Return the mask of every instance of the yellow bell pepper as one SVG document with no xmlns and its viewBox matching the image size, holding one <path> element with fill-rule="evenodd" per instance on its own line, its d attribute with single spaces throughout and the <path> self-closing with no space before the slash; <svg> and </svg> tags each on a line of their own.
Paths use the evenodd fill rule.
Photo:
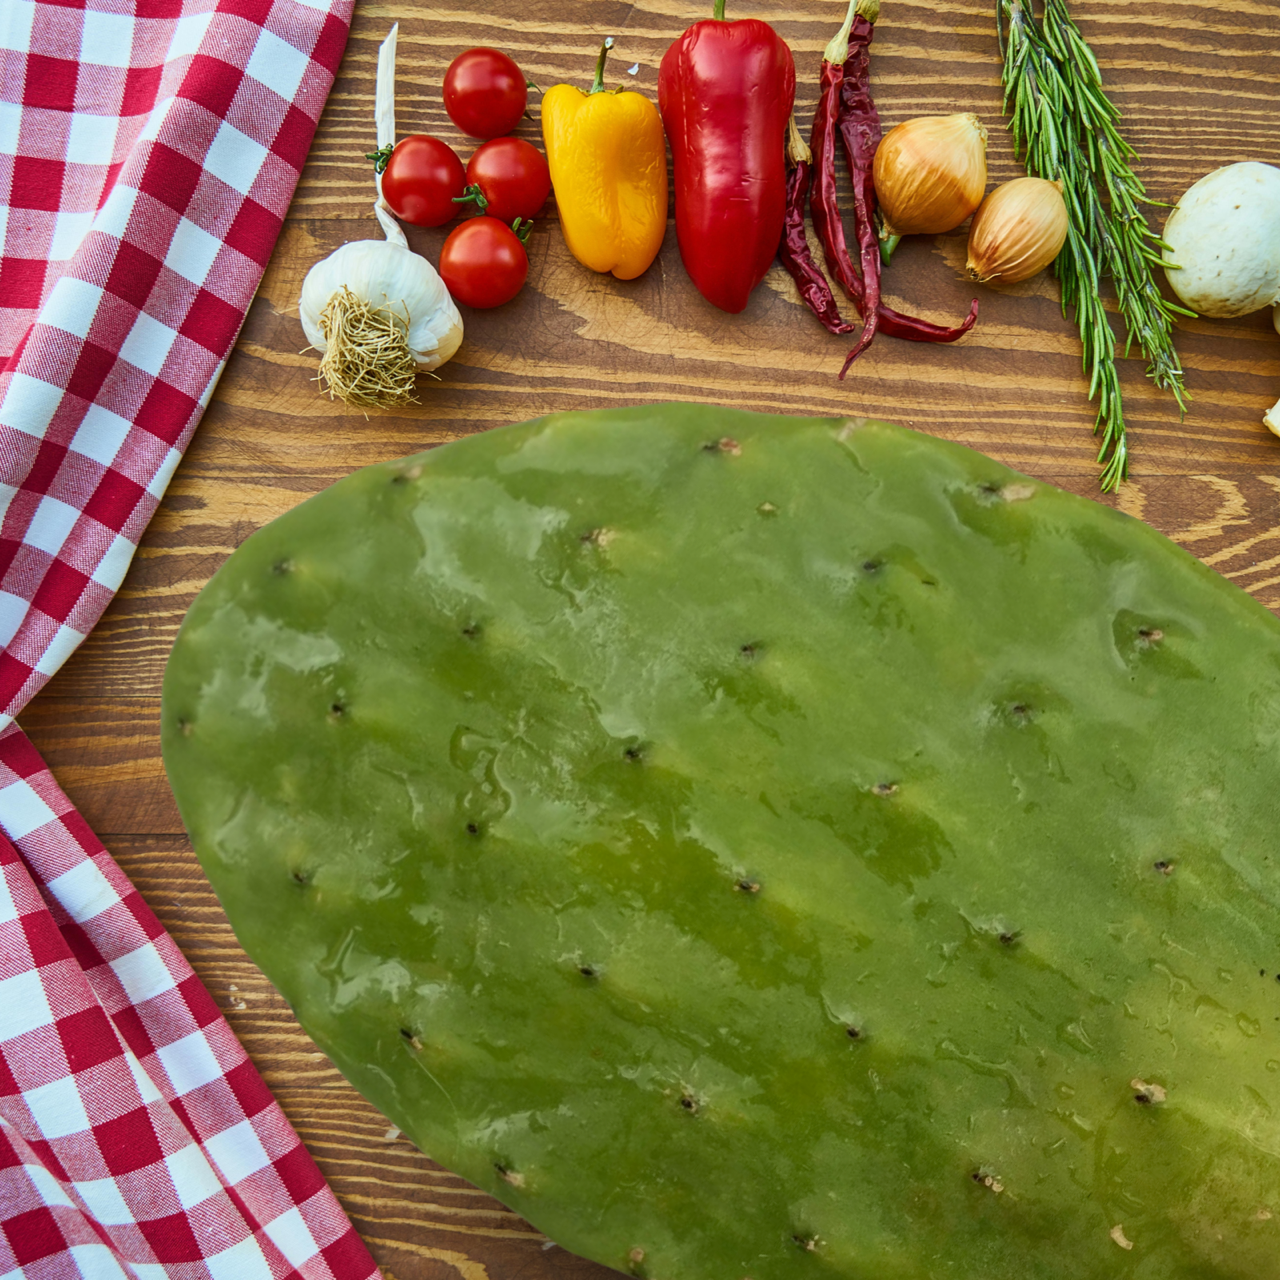
<svg viewBox="0 0 1280 1280">
<path fill-rule="evenodd" d="M 586 266 L 628 281 L 644 273 L 661 248 L 667 221 L 667 173 L 664 133 L 658 109 L 649 99 L 636 91 L 603 91 L 604 66 L 614 39 L 609 37 L 601 48 L 592 88 L 586 93 L 569 84 L 554 85 L 544 96 L 541 113 L 543 137 L 564 238 L 572 254 Z"/>
</svg>

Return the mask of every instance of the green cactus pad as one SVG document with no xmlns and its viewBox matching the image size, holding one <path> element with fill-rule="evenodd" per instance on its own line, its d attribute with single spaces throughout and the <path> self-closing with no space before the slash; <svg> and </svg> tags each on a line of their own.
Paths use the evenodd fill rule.
<svg viewBox="0 0 1280 1280">
<path fill-rule="evenodd" d="M 772 417 L 682 405 L 551 416 L 355 473 L 249 538 L 203 591 L 184 624 L 164 682 L 164 760 L 194 845 L 243 943 L 344 1074 L 431 1157 L 499 1197 L 566 1248 L 651 1280 L 1218 1280 L 1277 1280 L 1280 1260 L 1280 624 L 1262 607 L 1139 521 L 1018 475 L 975 452 L 881 423 Z"/>
</svg>

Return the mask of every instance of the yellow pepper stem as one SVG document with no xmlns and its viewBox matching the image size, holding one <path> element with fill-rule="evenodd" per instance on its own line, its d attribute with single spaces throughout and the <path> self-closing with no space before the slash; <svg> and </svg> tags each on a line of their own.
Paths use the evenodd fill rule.
<svg viewBox="0 0 1280 1280">
<path fill-rule="evenodd" d="M 604 39 L 597 61 L 593 83 L 587 93 L 592 94 L 604 91 L 604 72 L 609 51 L 614 47 L 614 38 L 610 36 Z"/>
<path fill-rule="evenodd" d="M 628 280 L 643 274 L 659 251 L 666 228 L 668 207 L 666 150 L 658 107 L 645 95 L 619 86 L 616 91 L 604 92 L 605 68 L 612 38 L 601 47 L 594 85 L 587 92 L 568 84 L 553 85 L 545 94 L 541 114 L 542 133 L 565 241 L 572 255 L 589 268 Z"/>
</svg>

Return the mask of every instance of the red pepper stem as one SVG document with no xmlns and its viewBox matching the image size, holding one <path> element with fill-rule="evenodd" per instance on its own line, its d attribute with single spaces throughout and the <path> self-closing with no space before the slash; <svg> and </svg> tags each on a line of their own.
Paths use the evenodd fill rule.
<svg viewBox="0 0 1280 1280">
<path fill-rule="evenodd" d="M 725 21 L 725 4 L 726 0 L 714 0 L 713 16 L 713 20 L 721 21 Z"/>
<path fill-rule="evenodd" d="M 594 80 L 587 94 L 594 94 L 604 91 L 604 73 L 608 54 L 614 45 L 614 38 L 610 36 L 605 38 L 602 44 L 595 69 Z"/>
</svg>

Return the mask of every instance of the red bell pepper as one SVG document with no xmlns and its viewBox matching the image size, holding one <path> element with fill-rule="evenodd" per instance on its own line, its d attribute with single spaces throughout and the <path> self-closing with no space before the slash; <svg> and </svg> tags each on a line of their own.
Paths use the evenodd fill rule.
<svg viewBox="0 0 1280 1280">
<path fill-rule="evenodd" d="M 715 0 L 714 18 L 695 23 L 669 47 L 661 63 L 658 82 L 659 107 L 673 154 L 677 237 L 684 265 L 701 294 L 720 309 L 736 314 L 745 308 L 750 292 L 762 280 L 776 254 L 784 226 L 787 181 L 784 140 L 794 100 L 795 73 L 791 50 L 768 24 L 756 19 L 724 21 L 724 0 Z"/>
</svg>

